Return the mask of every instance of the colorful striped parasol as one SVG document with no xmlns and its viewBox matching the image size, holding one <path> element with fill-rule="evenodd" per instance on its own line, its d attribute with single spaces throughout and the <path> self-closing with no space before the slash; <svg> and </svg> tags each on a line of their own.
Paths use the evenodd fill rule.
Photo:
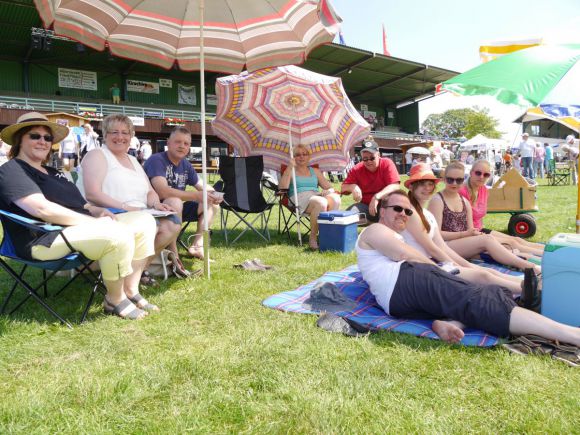
<svg viewBox="0 0 580 435">
<path fill-rule="evenodd" d="M 340 78 L 324 76 L 295 66 L 286 66 L 275 68 L 267 68 L 256 72 L 219 78 L 216 83 L 218 106 L 216 116 L 212 123 L 214 133 L 237 149 L 241 156 L 263 155 L 265 168 L 277 170 L 291 158 L 291 144 L 303 144 L 311 151 L 311 164 L 317 165 L 323 171 L 344 169 L 349 159 L 349 150 L 368 135 L 371 127 L 354 108 L 346 95 Z"/>
</svg>

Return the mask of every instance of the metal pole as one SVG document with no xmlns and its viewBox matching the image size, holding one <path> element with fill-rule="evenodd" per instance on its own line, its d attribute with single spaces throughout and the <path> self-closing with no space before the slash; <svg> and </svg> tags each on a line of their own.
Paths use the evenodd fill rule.
<svg viewBox="0 0 580 435">
<path fill-rule="evenodd" d="M 290 161 L 292 168 L 292 182 L 294 193 L 294 197 L 295 211 L 297 222 L 297 228 L 299 241 L 299 245 L 302 246 L 302 241 L 300 223 L 300 212 L 298 204 L 298 198 L 296 184 L 296 177 L 295 168 Z M 294 159 L 293 153 L 292 126 L 292 118 L 289 125 L 289 154 L 291 161 Z"/>
<path fill-rule="evenodd" d="M 209 279 L 211 278 L 210 269 L 209 246 L 210 240 L 208 226 L 207 212 L 208 208 L 207 193 L 207 184 L 208 180 L 207 176 L 206 149 L 205 101 L 204 47 L 204 0 L 200 0 L 200 87 L 201 109 L 201 136 L 202 158 L 202 171 L 203 187 L 202 191 L 203 197 L 203 213 L 204 219 L 203 232 L 204 276 Z"/>
</svg>

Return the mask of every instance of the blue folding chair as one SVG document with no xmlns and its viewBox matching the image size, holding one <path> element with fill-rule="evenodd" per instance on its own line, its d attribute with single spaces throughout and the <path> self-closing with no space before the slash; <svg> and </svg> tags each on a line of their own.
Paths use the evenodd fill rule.
<svg viewBox="0 0 580 435">
<path fill-rule="evenodd" d="M 27 218 L 4 210 L 0 210 L 0 219 L 4 228 L 2 242 L 0 246 L 0 265 L 15 281 L 0 309 L 0 315 L 7 311 L 9 303 L 14 296 L 17 288 L 21 286 L 26 292 L 26 296 L 10 309 L 8 314 L 12 314 L 17 310 L 30 298 L 36 301 L 51 314 L 68 327 L 72 328 L 71 324 L 55 311 L 46 301 L 49 295 L 48 290 L 48 282 L 54 277 L 57 272 L 73 270 L 77 272 L 53 296 L 59 295 L 81 275 L 93 287 L 87 304 L 80 319 L 81 323 L 85 320 L 89 309 L 94 299 L 96 292 L 100 290 L 104 295 L 106 291 L 100 273 L 98 277 L 90 268 L 92 261 L 74 249 L 62 232 L 63 227 Z M 70 249 L 71 253 L 59 259 L 46 261 L 24 259 L 18 256 L 5 224 L 8 220 L 36 231 L 47 232 L 58 232 Z M 24 274 L 29 267 L 42 269 L 42 281 L 36 285 L 29 283 L 30 276 Z M 4 259 L 22 265 L 19 273 Z M 43 294 L 38 293 L 42 287 Z"/>
</svg>

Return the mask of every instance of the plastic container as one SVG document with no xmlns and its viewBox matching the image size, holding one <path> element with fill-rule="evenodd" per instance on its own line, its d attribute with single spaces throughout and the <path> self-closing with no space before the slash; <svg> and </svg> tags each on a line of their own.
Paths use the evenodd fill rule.
<svg viewBox="0 0 580 435">
<path fill-rule="evenodd" d="M 351 252 L 355 247 L 357 236 L 357 226 L 359 219 L 359 214 L 354 211 L 332 211 L 320 213 L 318 218 L 319 230 L 319 241 L 320 251 L 336 251 L 346 253 Z"/>
<path fill-rule="evenodd" d="M 542 275 L 543 279 L 541 313 L 554 320 L 573 326 L 580 326 L 580 234 L 559 233 L 552 237 L 547 244 L 542 259 Z"/>
</svg>

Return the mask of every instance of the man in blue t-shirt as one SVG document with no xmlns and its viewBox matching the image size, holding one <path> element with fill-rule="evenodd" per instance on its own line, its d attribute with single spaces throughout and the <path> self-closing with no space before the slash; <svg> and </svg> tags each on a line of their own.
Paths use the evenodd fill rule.
<svg viewBox="0 0 580 435">
<path fill-rule="evenodd" d="M 155 190 L 162 200 L 169 197 L 176 197 L 185 202 L 182 210 L 176 210 L 182 213 L 182 219 L 189 221 L 198 219 L 197 231 L 194 236 L 192 245 L 188 248 L 189 255 L 196 258 L 203 259 L 203 241 L 202 234 L 204 219 L 208 218 L 208 227 L 210 227 L 217 212 L 222 198 L 214 194 L 215 190 L 211 186 L 207 186 L 208 196 L 208 205 L 207 216 L 203 217 L 202 196 L 203 182 L 198 176 L 191 164 L 186 158 L 190 151 L 191 143 L 191 133 L 186 127 L 177 127 L 172 131 L 167 142 L 167 151 L 154 154 L 146 161 L 144 168 Z M 195 190 L 186 190 L 186 186 L 193 186 Z"/>
</svg>

